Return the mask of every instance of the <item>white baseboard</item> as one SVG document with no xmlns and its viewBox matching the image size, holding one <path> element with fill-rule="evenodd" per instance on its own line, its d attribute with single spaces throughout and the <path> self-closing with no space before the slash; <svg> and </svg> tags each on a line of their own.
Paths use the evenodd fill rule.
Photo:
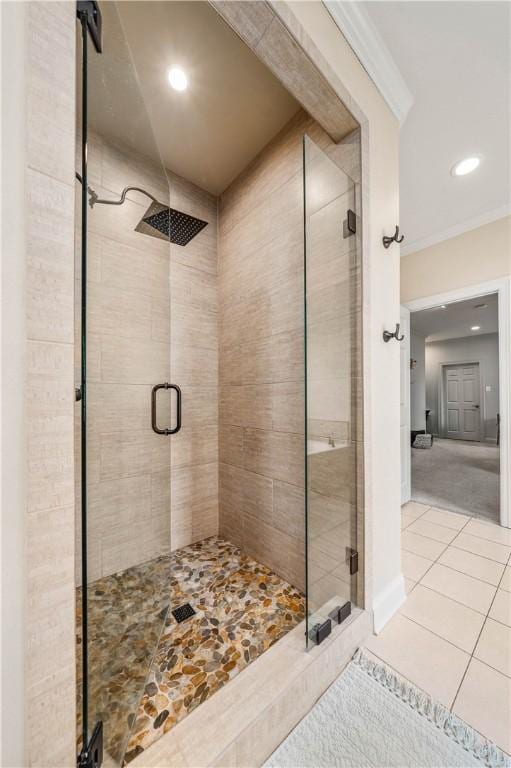
<svg viewBox="0 0 511 768">
<path fill-rule="evenodd" d="M 401 573 L 379 596 L 375 597 L 373 607 L 374 631 L 377 635 L 392 617 L 398 609 L 402 606 L 406 599 L 406 595 L 404 579 Z"/>
</svg>

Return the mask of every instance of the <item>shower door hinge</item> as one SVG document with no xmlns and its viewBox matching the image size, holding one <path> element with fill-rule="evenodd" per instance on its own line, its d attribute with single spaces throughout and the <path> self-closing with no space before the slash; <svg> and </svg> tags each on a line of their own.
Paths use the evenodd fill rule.
<svg viewBox="0 0 511 768">
<path fill-rule="evenodd" d="M 92 735 L 88 744 L 78 756 L 77 763 L 77 768 L 100 768 L 103 761 L 103 725 L 102 721 L 98 721 L 95 726 Z"/>
<path fill-rule="evenodd" d="M 356 233 L 357 229 L 356 224 L 356 213 L 351 209 L 347 209 L 347 217 L 343 224 L 343 237 L 347 238 L 351 236 Z"/>
<path fill-rule="evenodd" d="M 349 563 L 350 575 L 355 575 L 358 571 L 358 551 L 348 547 L 347 552 Z"/>
<path fill-rule="evenodd" d="M 78 0 L 77 5 L 77 15 L 80 19 L 82 15 L 86 16 L 88 29 L 95 48 L 98 53 L 102 53 L 102 20 L 101 11 L 98 2 L 95 0 Z"/>
<path fill-rule="evenodd" d="M 330 618 L 327 618 L 325 621 L 316 623 L 309 632 L 309 638 L 317 645 L 318 645 L 331 634 L 332 626 Z"/>
</svg>

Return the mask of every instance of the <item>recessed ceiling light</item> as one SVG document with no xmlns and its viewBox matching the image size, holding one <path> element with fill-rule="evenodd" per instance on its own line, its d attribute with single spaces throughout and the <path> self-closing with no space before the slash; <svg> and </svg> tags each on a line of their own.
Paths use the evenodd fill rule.
<svg viewBox="0 0 511 768">
<path fill-rule="evenodd" d="M 169 70 L 168 75 L 168 79 L 170 84 L 174 89 L 178 91 L 183 91 L 187 89 L 188 83 L 188 79 L 184 71 L 180 67 L 176 67 Z"/>
<path fill-rule="evenodd" d="M 480 326 L 478 325 L 476 325 L 471 327 L 471 331 L 475 331 L 480 330 Z"/>
<path fill-rule="evenodd" d="M 473 156 L 466 158 L 459 161 L 452 167 L 451 172 L 452 176 L 463 176 L 468 174 L 472 172 L 477 169 L 480 164 L 481 160 L 481 156 Z"/>
<path fill-rule="evenodd" d="M 447 305 L 441 305 L 440 308 L 444 310 L 447 309 Z"/>
</svg>

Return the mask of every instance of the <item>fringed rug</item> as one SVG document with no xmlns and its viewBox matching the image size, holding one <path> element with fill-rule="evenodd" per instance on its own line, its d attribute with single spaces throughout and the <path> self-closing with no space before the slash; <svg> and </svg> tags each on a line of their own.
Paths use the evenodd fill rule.
<svg viewBox="0 0 511 768">
<path fill-rule="evenodd" d="M 265 763 L 269 768 L 363 768 L 367 766 L 401 768 L 468 768 L 472 766 L 486 766 L 490 768 L 511 768 L 511 760 L 504 752 L 418 688 L 401 677 L 388 667 L 359 650 L 341 675 Z"/>
</svg>

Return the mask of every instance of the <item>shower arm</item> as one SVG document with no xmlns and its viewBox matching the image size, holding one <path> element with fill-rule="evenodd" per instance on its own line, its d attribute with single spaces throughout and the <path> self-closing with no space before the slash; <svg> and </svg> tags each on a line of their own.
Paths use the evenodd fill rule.
<svg viewBox="0 0 511 768">
<path fill-rule="evenodd" d="M 121 205 L 125 202 L 126 196 L 129 191 L 136 191 L 145 195 L 157 204 L 162 205 L 152 194 L 141 188 L 134 186 L 128 186 L 123 189 L 119 200 L 115 200 L 101 199 L 93 189 L 89 185 L 87 189 L 90 196 L 89 204 L 92 209 L 96 203 L 110 205 Z M 76 172 L 76 177 L 81 184 L 82 182 L 82 178 L 79 173 Z"/>
</svg>

